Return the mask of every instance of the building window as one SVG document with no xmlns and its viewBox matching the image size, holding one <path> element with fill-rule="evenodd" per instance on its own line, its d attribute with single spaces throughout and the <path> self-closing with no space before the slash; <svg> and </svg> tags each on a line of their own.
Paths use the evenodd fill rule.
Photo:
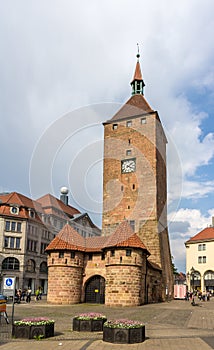
<svg viewBox="0 0 214 350">
<path fill-rule="evenodd" d="M 19 260 L 15 258 L 11 257 L 7 257 L 9 258 L 4 259 L 2 263 L 2 270 L 19 270 Z"/>
<path fill-rule="evenodd" d="M 114 257 L 115 255 L 115 250 L 111 250 L 111 257 Z"/>
<path fill-rule="evenodd" d="M 9 237 L 5 237 L 4 240 L 4 247 L 7 248 L 8 248 L 9 244 Z"/>
<path fill-rule="evenodd" d="M 128 139 L 128 143 L 130 146 L 131 142 L 131 139 Z"/>
<path fill-rule="evenodd" d="M 133 184 L 132 187 L 133 190 L 135 190 L 135 184 Z"/>
<path fill-rule="evenodd" d="M 124 188 L 123 184 L 121 187 L 121 191 L 123 192 Z"/>
<path fill-rule="evenodd" d="M 10 221 L 6 221 L 5 225 L 5 229 L 6 231 L 10 231 Z"/>
<path fill-rule="evenodd" d="M 15 248 L 18 249 L 20 249 L 20 243 L 21 239 L 20 238 L 16 238 L 16 244 Z"/>
<path fill-rule="evenodd" d="M 135 232 L 135 220 L 130 220 L 129 223 L 133 231 Z"/>
<path fill-rule="evenodd" d="M 64 252 L 59 252 L 59 258 L 64 258 Z"/>
<path fill-rule="evenodd" d="M 35 272 L 35 267 L 36 265 L 34 260 L 30 259 L 27 261 L 26 267 L 26 271 L 28 272 L 32 272 L 30 273 Z"/>
<path fill-rule="evenodd" d="M 112 128 L 114 129 L 112 130 L 116 130 L 118 128 L 118 124 L 113 124 Z"/>
<path fill-rule="evenodd" d="M 141 124 L 146 124 L 146 117 L 142 117 L 144 118 L 141 118 Z"/>
<path fill-rule="evenodd" d="M 21 232 L 21 223 L 19 222 L 17 222 L 17 232 Z"/>
<path fill-rule="evenodd" d="M 131 155 L 132 151 L 130 150 L 126 150 L 126 155 L 129 156 Z"/>
<path fill-rule="evenodd" d="M 198 251 L 205 251 L 206 249 L 206 244 L 199 244 L 198 247 Z"/>
<path fill-rule="evenodd" d="M 12 222 L 11 225 L 11 231 L 16 231 L 16 222 Z"/>
<path fill-rule="evenodd" d="M 19 222 L 10 221 L 6 221 L 5 224 L 5 231 L 21 232 L 21 223 Z"/>
<path fill-rule="evenodd" d="M 129 256 L 130 258 L 132 251 L 131 249 L 130 249 L 126 249 L 126 256 Z"/>
<path fill-rule="evenodd" d="M 127 121 L 126 125 L 127 127 L 131 127 L 132 125 L 132 121 Z"/>
<path fill-rule="evenodd" d="M 105 260 L 105 253 L 102 253 L 101 255 L 101 259 L 104 260 Z"/>
<path fill-rule="evenodd" d="M 19 215 L 18 214 L 19 212 L 19 208 L 15 206 L 13 206 L 10 208 L 10 212 L 13 214 Z"/>
<path fill-rule="evenodd" d="M 88 256 L 88 260 L 90 260 L 91 261 L 93 257 L 93 254 L 89 254 Z"/>
<path fill-rule="evenodd" d="M 13 249 L 14 248 L 15 238 L 16 237 L 10 237 L 10 248 Z"/>
<path fill-rule="evenodd" d="M 29 251 L 36 252 L 37 250 L 37 241 L 32 240 L 28 239 L 27 242 L 27 250 Z"/>
<path fill-rule="evenodd" d="M 43 273 L 47 273 L 48 271 L 47 263 L 46 262 L 42 262 L 40 265 L 40 272 Z"/>
<path fill-rule="evenodd" d="M 206 263 L 206 256 L 202 256 L 204 257 L 200 256 L 198 257 L 198 261 L 199 265 L 201 263 Z"/>
<path fill-rule="evenodd" d="M 4 248 L 16 249 L 20 249 L 20 238 L 15 237 L 11 237 L 5 236 L 4 239 Z"/>
<path fill-rule="evenodd" d="M 70 256 L 73 260 L 75 257 L 75 251 L 71 251 Z"/>
</svg>

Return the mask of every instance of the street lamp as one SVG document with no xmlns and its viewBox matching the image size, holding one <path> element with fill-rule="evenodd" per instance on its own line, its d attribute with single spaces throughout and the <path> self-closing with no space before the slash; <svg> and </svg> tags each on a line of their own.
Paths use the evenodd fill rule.
<svg viewBox="0 0 214 350">
<path fill-rule="evenodd" d="M 194 294 L 194 283 L 195 273 L 195 269 L 192 267 L 190 271 L 192 278 L 192 290 Z"/>
</svg>

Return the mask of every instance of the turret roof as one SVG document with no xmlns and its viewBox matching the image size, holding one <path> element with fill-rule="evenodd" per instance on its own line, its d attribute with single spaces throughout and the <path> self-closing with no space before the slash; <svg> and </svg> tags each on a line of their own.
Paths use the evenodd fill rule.
<svg viewBox="0 0 214 350">
<path fill-rule="evenodd" d="M 84 238 L 73 228 L 67 223 L 64 227 L 52 241 L 46 249 L 46 251 L 57 250 L 74 250 L 85 251 L 89 252 L 96 251 L 97 252 L 103 249 L 113 247 L 129 247 L 138 248 L 144 250 L 149 254 L 145 246 L 139 237 L 133 231 L 127 221 L 123 221 L 116 229 L 112 235 L 107 237 L 103 236 L 92 237 Z"/>
</svg>

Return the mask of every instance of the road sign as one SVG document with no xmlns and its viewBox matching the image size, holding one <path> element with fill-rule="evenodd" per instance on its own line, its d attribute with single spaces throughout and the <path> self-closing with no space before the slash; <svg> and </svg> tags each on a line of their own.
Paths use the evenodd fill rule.
<svg viewBox="0 0 214 350">
<path fill-rule="evenodd" d="M 3 284 L 3 293 L 8 296 L 12 296 L 14 295 L 15 287 L 15 277 L 4 277 Z"/>
</svg>

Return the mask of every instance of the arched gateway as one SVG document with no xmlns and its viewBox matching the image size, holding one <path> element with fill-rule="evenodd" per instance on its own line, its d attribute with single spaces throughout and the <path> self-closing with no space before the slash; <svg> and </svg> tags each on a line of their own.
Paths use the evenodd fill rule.
<svg viewBox="0 0 214 350">
<path fill-rule="evenodd" d="M 85 289 L 85 302 L 87 303 L 91 303 L 104 304 L 105 302 L 105 280 L 102 276 L 96 275 L 92 277 L 86 282 Z"/>
</svg>

